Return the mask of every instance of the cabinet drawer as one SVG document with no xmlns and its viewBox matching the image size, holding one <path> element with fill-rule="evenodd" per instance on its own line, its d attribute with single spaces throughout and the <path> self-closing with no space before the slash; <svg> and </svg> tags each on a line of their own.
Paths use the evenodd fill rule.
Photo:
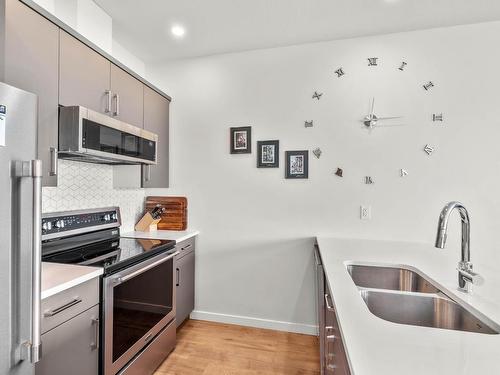
<svg viewBox="0 0 500 375">
<path fill-rule="evenodd" d="M 52 329 L 70 319 L 80 313 L 99 303 L 99 278 L 95 278 L 84 283 L 71 288 L 55 295 L 43 300 L 41 304 L 42 313 L 41 324 L 42 334 Z"/>
<path fill-rule="evenodd" d="M 179 253 L 176 258 L 179 259 L 186 255 L 195 250 L 195 237 L 191 238 L 186 240 L 178 243 L 177 245 L 176 243 L 176 249 Z"/>
</svg>

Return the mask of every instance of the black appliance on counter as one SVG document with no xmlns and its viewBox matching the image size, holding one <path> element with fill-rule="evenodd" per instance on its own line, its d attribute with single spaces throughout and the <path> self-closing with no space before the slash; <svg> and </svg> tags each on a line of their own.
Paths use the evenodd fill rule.
<svg viewBox="0 0 500 375">
<path fill-rule="evenodd" d="M 106 208 L 44 214 L 42 218 L 42 261 L 47 262 L 74 264 L 103 268 L 104 273 L 101 280 L 100 334 L 101 340 L 101 371 L 103 375 L 121 374 L 125 375 L 138 374 L 145 375 L 153 373 L 174 347 L 176 338 L 175 310 L 175 274 L 174 269 L 175 241 L 163 240 L 120 238 L 121 217 L 118 207 Z"/>
</svg>

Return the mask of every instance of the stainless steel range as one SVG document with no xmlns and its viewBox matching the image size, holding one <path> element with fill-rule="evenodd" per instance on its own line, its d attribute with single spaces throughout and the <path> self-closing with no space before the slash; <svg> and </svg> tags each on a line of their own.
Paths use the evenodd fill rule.
<svg viewBox="0 0 500 375">
<path fill-rule="evenodd" d="M 175 314 L 175 274 L 174 269 L 175 241 L 143 239 L 120 238 L 120 212 L 118 207 L 46 214 L 42 219 L 42 261 L 47 262 L 66 263 L 102 267 L 104 271 L 101 286 L 101 368 L 103 375 L 128 374 L 148 375 L 152 373 L 175 346 L 176 333 Z"/>
</svg>

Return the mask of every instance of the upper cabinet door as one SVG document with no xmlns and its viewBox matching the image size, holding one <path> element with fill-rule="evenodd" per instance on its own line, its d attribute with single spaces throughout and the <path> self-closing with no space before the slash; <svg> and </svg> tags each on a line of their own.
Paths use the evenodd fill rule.
<svg viewBox="0 0 500 375">
<path fill-rule="evenodd" d="M 59 49 L 59 28 L 17 0 L 8 0 L 6 9 L 5 66 L 5 79 L 6 83 L 38 95 L 38 157 L 43 163 L 43 186 L 57 186 L 58 113 L 58 71 Z"/>
<path fill-rule="evenodd" d="M 167 188 L 169 185 L 169 107 L 170 101 L 148 87 L 144 87 L 144 129 L 152 132 L 158 134 L 157 157 L 157 165 L 143 166 L 142 181 L 143 188 Z"/>
<path fill-rule="evenodd" d="M 142 128 L 143 126 L 144 93 L 143 89 L 144 85 L 139 81 L 123 70 L 115 65 L 111 63 L 111 78 L 112 104 L 112 116 L 122 121 Z"/>
<path fill-rule="evenodd" d="M 66 106 L 73 106 L 78 105 L 83 106 L 98 112 L 110 114 L 111 110 L 110 76 L 111 62 L 67 33 L 62 30 L 60 32 L 60 58 L 59 81 L 59 104 Z"/>
</svg>

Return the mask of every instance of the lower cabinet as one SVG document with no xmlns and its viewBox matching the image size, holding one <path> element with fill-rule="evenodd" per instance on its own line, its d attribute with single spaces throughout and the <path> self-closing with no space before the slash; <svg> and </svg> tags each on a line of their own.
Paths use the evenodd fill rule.
<svg viewBox="0 0 500 375">
<path fill-rule="evenodd" d="M 61 374 L 84 375 L 95 375 L 98 373 L 99 345 L 99 305 L 97 305 L 76 316 L 42 335 L 42 360 L 36 364 L 35 375 L 52 375 Z"/>
<path fill-rule="evenodd" d="M 194 238 L 181 242 L 176 246 L 179 253 L 176 258 L 176 320 L 177 326 L 180 326 L 189 316 L 194 309 L 195 275 L 195 255 Z"/>
<path fill-rule="evenodd" d="M 340 325 L 336 313 L 327 280 L 325 276 L 318 247 L 315 250 L 317 285 L 317 305 L 319 328 L 321 375 L 351 375 L 348 359 L 345 348 L 343 343 Z"/>
<path fill-rule="evenodd" d="M 82 375 L 97 375 L 99 368 L 99 343 L 100 339 L 99 332 L 99 278 L 95 278 L 42 300 L 41 305 L 42 314 L 41 325 L 42 357 L 35 367 L 35 375 L 57 375 L 61 374 Z"/>
</svg>

